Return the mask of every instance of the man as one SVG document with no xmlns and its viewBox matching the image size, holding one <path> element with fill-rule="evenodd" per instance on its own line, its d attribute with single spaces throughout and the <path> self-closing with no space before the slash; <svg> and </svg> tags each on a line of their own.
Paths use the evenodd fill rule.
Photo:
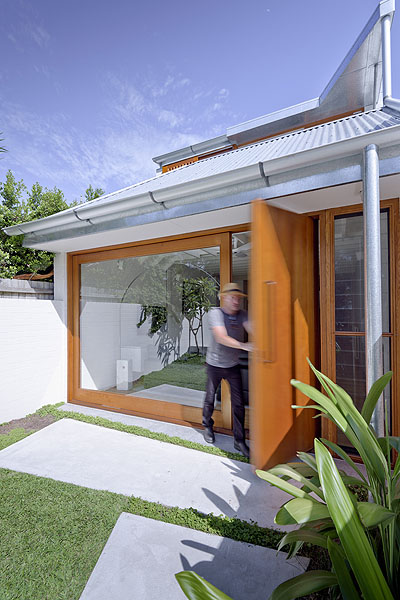
<svg viewBox="0 0 400 600">
<path fill-rule="evenodd" d="M 223 288 L 220 294 L 222 308 L 213 308 L 209 314 L 209 319 L 212 338 L 208 348 L 206 357 L 207 371 L 207 384 L 203 410 L 204 439 L 209 443 L 214 443 L 215 439 L 212 416 L 214 408 L 215 393 L 222 379 L 227 380 L 230 386 L 233 422 L 234 448 L 239 451 L 245 456 L 249 458 L 249 448 L 246 443 L 245 438 L 244 424 L 245 410 L 241 374 L 239 364 L 239 355 L 242 350 L 251 351 L 251 344 L 244 342 L 245 331 L 249 332 L 249 326 L 247 312 L 240 309 L 241 299 L 246 296 L 236 283 L 228 283 Z"/>
</svg>

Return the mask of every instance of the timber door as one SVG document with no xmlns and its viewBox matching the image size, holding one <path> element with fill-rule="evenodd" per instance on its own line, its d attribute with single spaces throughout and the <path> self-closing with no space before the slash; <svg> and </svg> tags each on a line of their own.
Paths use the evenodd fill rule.
<svg viewBox="0 0 400 600">
<path fill-rule="evenodd" d="M 291 409 L 292 404 L 304 405 L 308 400 L 290 385 L 291 378 L 313 384 L 313 379 L 306 358 L 315 359 L 315 323 L 314 224 L 311 218 L 268 206 L 265 201 L 255 200 L 252 206 L 251 307 L 255 347 L 251 368 L 251 434 L 253 442 L 252 461 L 257 468 L 265 468 L 290 459 L 299 451 L 312 448 L 315 430 L 312 409 Z"/>
</svg>

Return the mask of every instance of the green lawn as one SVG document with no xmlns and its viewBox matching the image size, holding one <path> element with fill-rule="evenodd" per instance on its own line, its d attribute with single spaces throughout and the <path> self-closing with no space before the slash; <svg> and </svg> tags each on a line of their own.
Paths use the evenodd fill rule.
<svg viewBox="0 0 400 600">
<path fill-rule="evenodd" d="M 202 391 L 206 390 L 206 377 L 205 361 L 204 357 L 192 356 L 185 355 L 159 371 L 154 371 L 146 375 L 142 376 L 138 382 L 140 389 L 148 389 L 159 385 L 166 384 L 174 385 Z"/>
<path fill-rule="evenodd" d="M 0 469 L 0 600 L 78 600 L 101 552 L 121 512 L 127 509 L 129 498 L 108 492 L 97 491 L 26 474 Z"/>
</svg>

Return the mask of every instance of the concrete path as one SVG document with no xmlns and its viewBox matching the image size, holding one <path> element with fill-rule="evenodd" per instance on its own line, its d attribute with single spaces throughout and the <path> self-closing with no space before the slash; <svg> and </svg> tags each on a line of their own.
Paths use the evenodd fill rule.
<svg viewBox="0 0 400 600">
<path fill-rule="evenodd" d="M 202 429 L 191 427 L 150 419 L 87 407 L 71 404 L 64 404 L 59 409 L 60 411 L 81 413 L 89 416 L 100 417 L 116 422 L 142 427 L 151 431 L 179 437 L 186 440 L 199 443 L 206 446 L 210 445 L 204 439 Z M 229 435 L 217 434 L 214 446 L 226 451 L 235 452 L 233 445 L 233 437 Z"/>
<path fill-rule="evenodd" d="M 309 559 L 299 558 L 286 561 L 285 554 L 264 548 L 129 514 L 122 513 L 88 581 L 80 600 L 159 600 L 163 598 L 170 600 L 183 600 L 185 596 L 174 577 L 175 573 L 185 570 L 193 570 L 236 600 L 259 600 L 267 598 L 278 584 L 305 571 Z"/>
<path fill-rule="evenodd" d="M 193 507 L 205 513 L 220 514 L 256 522 L 261 526 L 275 527 L 273 519 L 279 507 L 288 500 L 288 496 L 257 477 L 249 464 L 138 436 L 68 419 L 63 419 L 0 451 L 0 467 L 55 479 L 95 489 L 107 490 L 183 508 Z"/>
</svg>

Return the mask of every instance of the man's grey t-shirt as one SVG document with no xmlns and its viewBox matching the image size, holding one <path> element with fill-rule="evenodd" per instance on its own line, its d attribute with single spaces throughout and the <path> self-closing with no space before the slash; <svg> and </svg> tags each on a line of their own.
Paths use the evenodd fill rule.
<svg viewBox="0 0 400 600">
<path fill-rule="evenodd" d="M 241 342 L 244 342 L 245 330 L 242 324 L 248 321 L 248 316 L 246 311 L 242 310 L 232 316 L 219 308 L 212 308 L 209 314 L 209 324 L 211 332 L 211 341 L 207 350 L 206 360 L 207 364 L 218 367 L 227 368 L 233 367 L 239 363 L 239 357 L 241 350 L 229 347 L 219 343 L 215 340 L 212 329 L 219 326 L 225 327 L 227 331 L 227 335 Z"/>
</svg>

